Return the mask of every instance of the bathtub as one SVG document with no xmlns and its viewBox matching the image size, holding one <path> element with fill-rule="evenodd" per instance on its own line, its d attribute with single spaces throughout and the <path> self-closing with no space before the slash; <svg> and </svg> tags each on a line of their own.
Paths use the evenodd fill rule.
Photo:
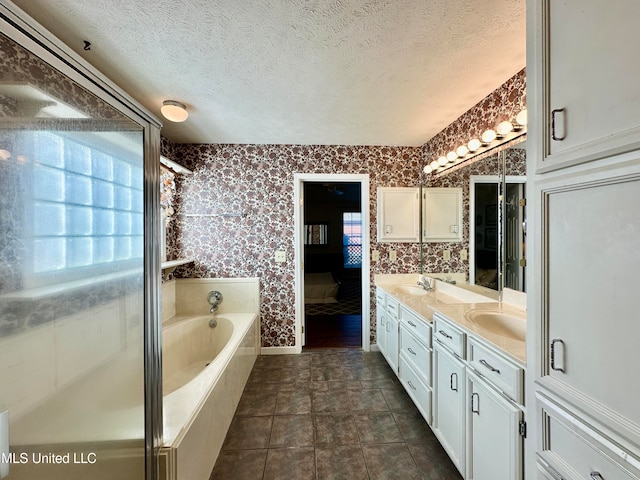
<svg viewBox="0 0 640 480">
<path fill-rule="evenodd" d="M 209 328 L 210 315 L 179 315 L 163 326 L 163 446 L 160 450 L 160 462 L 161 478 L 168 480 L 208 480 L 223 442 L 258 352 L 258 315 L 254 313 L 226 313 L 216 315 L 217 327 Z"/>
</svg>

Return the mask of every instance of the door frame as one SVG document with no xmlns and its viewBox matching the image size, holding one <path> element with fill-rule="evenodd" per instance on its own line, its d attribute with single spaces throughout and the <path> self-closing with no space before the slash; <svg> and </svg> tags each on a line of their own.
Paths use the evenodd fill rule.
<svg viewBox="0 0 640 480">
<path fill-rule="evenodd" d="M 304 325 L 304 277 L 303 273 L 304 251 L 304 237 L 303 233 L 304 223 L 304 213 L 303 198 L 305 182 L 345 182 L 360 183 L 361 191 L 362 241 L 362 272 L 361 276 L 362 288 L 362 316 L 362 349 L 370 352 L 370 263 L 369 259 L 370 243 L 370 207 L 369 174 L 309 174 L 295 173 L 294 178 L 294 258 L 295 266 L 294 270 L 295 286 L 295 344 L 296 352 L 300 353 L 304 344 L 304 336 L 302 332 Z"/>
</svg>

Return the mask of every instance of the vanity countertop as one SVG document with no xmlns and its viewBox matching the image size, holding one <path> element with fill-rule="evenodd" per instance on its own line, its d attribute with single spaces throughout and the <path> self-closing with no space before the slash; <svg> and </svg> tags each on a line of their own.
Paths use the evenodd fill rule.
<svg viewBox="0 0 640 480">
<path fill-rule="evenodd" d="M 495 331 L 485 324 L 470 320 L 470 316 L 475 312 L 482 313 L 489 313 L 507 316 L 517 321 L 525 322 L 526 330 L 526 311 L 516 306 L 506 303 L 497 301 L 494 294 L 493 298 L 479 294 L 477 289 L 466 288 L 462 285 L 453 285 L 440 281 L 436 281 L 434 292 L 426 292 L 417 285 L 419 274 L 398 274 L 394 275 L 376 275 L 375 284 L 386 293 L 390 295 L 428 322 L 432 324 L 434 312 L 438 311 L 441 315 L 453 322 L 467 333 L 495 346 L 524 366 L 526 360 L 525 355 L 525 342 Z"/>
<path fill-rule="evenodd" d="M 477 337 L 497 347 L 524 367 L 526 363 L 526 345 L 524 339 L 516 339 L 513 335 L 502 333 L 472 320 L 470 313 L 485 313 L 501 315 L 517 323 L 521 323 L 522 328 L 526 331 L 526 311 L 506 303 L 491 302 L 487 303 L 462 303 L 436 306 L 435 308 L 440 314 L 456 324 L 468 334 Z"/>
</svg>

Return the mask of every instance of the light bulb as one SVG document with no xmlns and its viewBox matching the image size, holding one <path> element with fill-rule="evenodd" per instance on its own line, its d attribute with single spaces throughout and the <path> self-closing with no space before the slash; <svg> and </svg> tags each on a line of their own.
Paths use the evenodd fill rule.
<svg viewBox="0 0 640 480">
<path fill-rule="evenodd" d="M 456 153 L 458 157 L 462 158 L 469 153 L 469 150 L 467 146 L 466 145 L 462 145 L 457 148 Z"/>
<path fill-rule="evenodd" d="M 502 121 L 497 127 L 497 134 L 501 136 L 502 136 L 506 135 L 514 130 L 514 128 L 513 124 L 509 121 Z"/>
<path fill-rule="evenodd" d="M 469 151 L 474 152 L 478 150 L 481 146 L 482 144 L 480 140 L 478 139 L 473 139 L 470 141 L 469 142 L 467 146 L 468 146 Z"/>
<path fill-rule="evenodd" d="M 439 165 L 442 166 L 446 165 L 448 163 L 448 159 L 444 156 L 442 156 L 437 159 Z"/>
<path fill-rule="evenodd" d="M 458 157 L 458 156 L 455 151 L 451 151 L 447 153 L 446 157 L 449 162 L 451 162 L 455 161 Z"/>
<path fill-rule="evenodd" d="M 423 170 L 425 174 L 430 174 L 432 171 L 432 169 L 430 165 L 426 165 Z"/>
<path fill-rule="evenodd" d="M 435 160 L 430 163 L 430 168 L 431 166 L 432 170 L 436 170 L 439 166 L 439 164 L 437 160 Z"/>
<path fill-rule="evenodd" d="M 486 131 L 481 135 L 482 142 L 487 144 L 490 143 L 495 140 L 497 136 L 495 131 L 491 129 L 490 129 Z"/>
<path fill-rule="evenodd" d="M 528 125 L 527 124 L 528 118 L 527 109 L 524 109 L 518 113 L 516 117 L 516 121 L 519 125 L 524 126 Z"/>
</svg>

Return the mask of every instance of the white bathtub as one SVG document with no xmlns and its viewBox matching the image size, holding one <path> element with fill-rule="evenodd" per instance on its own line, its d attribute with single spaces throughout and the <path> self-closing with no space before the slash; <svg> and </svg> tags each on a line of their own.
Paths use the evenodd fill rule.
<svg viewBox="0 0 640 480">
<path fill-rule="evenodd" d="M 258 328 L 257 313 L 223 313 L 215 316 L 219 326 L 212 329 L 208 324 L 213 315 L 179 316 L 163 327 L 163 446 L 160 453 L 162 478 L 169 480 L 207 480 L 214 465 L 258 352 Z"/>
</svg>

